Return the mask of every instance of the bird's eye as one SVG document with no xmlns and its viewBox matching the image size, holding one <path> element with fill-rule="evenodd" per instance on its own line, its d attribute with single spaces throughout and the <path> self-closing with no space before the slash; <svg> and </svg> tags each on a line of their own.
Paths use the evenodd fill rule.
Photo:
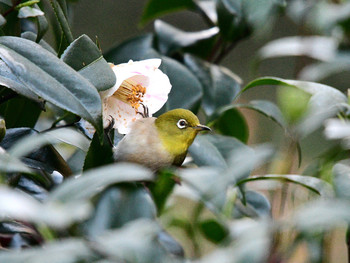
<svg viewBox="0 0 350 263">
<path fill-rule="evenodd" d="M 178 128 L 183 129 L 187 127 L 187 121 L 183 119 L 180 119 L 177 123 Z"/>
</svg>

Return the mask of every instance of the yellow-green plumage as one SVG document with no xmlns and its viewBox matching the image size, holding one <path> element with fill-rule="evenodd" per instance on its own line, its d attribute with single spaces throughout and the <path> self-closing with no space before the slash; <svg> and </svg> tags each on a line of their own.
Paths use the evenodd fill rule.
<svg viewBox="0 0 350 263">
<path fill-rule="evenodd" d="M 146 118 L 138 120 L 132 125 L 131 130 L 118 144 L 114 151 L 114 157 L 116 161 L 123 161 L 139 163 L 155 170 L 172 165 L 181 165 L 186 156 L 188 148 L 192 143 L 199 131 L 204 130 L 209 130 L 208 127 L 201 125 L 197 117 L 190 111 L 183 109 L 177 109 L 166 112 L 157 118 Z M 187 125 L 181 125 L 185 123 Z"/>
</svg>

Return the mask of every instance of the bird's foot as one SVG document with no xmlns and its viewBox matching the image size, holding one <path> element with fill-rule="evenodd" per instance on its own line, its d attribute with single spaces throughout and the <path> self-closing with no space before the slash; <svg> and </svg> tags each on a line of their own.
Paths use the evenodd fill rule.
<svg viewBox="0 0 350 263">
<path fill-rule="evenodd" d="M 138 112 L 140 111 L 136 112 L 139 114 L 144 118 L 148 118 L 149 116 L 149 110 L 147 106 L 146 106 L 142 103 L 139 104 L 143 106 L 143 112 Z"/>
<path fill-rule="evenodd" d="M 109 124 L 104 130 L 105 134 L 107 138 L 108 142 L 113 149 L 114 146 L 113 139 L 111 138 L 111 134 L 114 128 L 113 129 L 115 122 L 115 120 L 110 114 L 111 120 L 109 120 Z"/>
</svg>

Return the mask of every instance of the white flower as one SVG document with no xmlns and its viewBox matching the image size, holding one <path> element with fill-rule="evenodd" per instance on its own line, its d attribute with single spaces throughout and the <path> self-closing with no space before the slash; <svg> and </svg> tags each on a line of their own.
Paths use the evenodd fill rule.
<svg viewBox="0 0 350 263">
<path fill-rule="evenodd" d="M 130 124 L 137 119 L 142 118 L 142 115 L 137 112 L 143 113 L 144 111 L 142 104 L 148 108 L 149 112 L 149 116 L 156 112 L 166 103 L 171 87 L 169 79 L 162 71 L 158 69 L 161 63 L 161 59 L 149 59 L 147 60 L 131 62 L 117 65 L 112 65 L 112 69 L 116 75 L 117 80 L 115 85 L 111 88 L 105 91 L 100 92 L 103 106 L 103 119 L 104 127 L 108 126 L 111 120 L 111 116 L 115 121 L 114 128 L 118 130 L 119 133 L 124 134 L 128 133 L 129 131 Z"/>
</svg>

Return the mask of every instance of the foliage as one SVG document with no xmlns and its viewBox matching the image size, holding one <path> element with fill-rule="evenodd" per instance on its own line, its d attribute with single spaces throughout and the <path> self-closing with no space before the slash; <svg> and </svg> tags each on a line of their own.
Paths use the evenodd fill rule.
<svg viewBox="0 0 350 263">
<path fill-rule="evenodd" d="M 349 98 L 342 91 L 331 86 L 315 82 L 350 68 L 349 52 L 350 6 L 348 1 L 220 0 L 193 1 L 189 0 L 174 1 L 148 0 L 140 23 L 144 25 L 159 17 L 183 10 L 194 12 L 206 22 L 207 28 L 197 32 L 186 32 L 160 20 L 154 21 L 154 32 L 129 39 L 103 54 L 97 45 L 86 35 L 75 37 L 70 28 L 71 3 L 65 0 L 36 1 L 18 1 L 0 0 L 0 218 L 0 262 L 270 262 L 290 262 L 299 247 L 306 246 L 308 262 L 329 262 L 328 246 L 332 231 L 350 225 L 349 187 L 350 165 L 347 159 L 350 146 Z M 112 152 L 102 124 L 102 104 L 99 92 L 107 90 L 117 82 L 108 62 L 116 64 L 158 57 L 163 61 L 160 68 L 169 77 L 172 87 L 167 103 L 157 114 L 176 108 L 192 109 L 214 132 L 198 136 L 190 148 L 186 164 L 180 168 L 171 167 L 156 173 L 135 164 L 113 163 Z M 280 57 L 310 57 L 313 61 L 302 65 L 291 79 L 272 77 L 259 77 L 246 82 L 221 63 L 244 40 L 265 31 L 282 15 L 286 17 L 308 32 L 307 36 L 295 36 L 271 41 L 256 52 L 255 66 L 259 67 L 264 60 Z M 281 144 L 248 145 L 249 137 L 255 131 L 247 123 L 247 110 L 256 112 L 276 123 L 285 133 Z M 324 133 L 324 140 L 333 144 L 312 162 L 303 156 L 300 142 L 320 131 Z M 240 100 L 242 95 L 272 86 L 277 88 L 277 102 L 265 100 Z M 54 47 L 46 42 L 50 13 L 54 14 L 53 33 L 57 43 Z M 296 190 L 304 189 L 309 195 L 286 214 L 284 207 L 293 204 L 297 195 Z M 84 128 L 88 121 L 97 131 L 91 139 Z M 176 241 L 175 236 L 180 232 L 184 233 L 185 243 Z M 253 181 L 262 184 L 255 190 Z M 24 31 L 31 27 L 34 32 Z"/>
</svg>

